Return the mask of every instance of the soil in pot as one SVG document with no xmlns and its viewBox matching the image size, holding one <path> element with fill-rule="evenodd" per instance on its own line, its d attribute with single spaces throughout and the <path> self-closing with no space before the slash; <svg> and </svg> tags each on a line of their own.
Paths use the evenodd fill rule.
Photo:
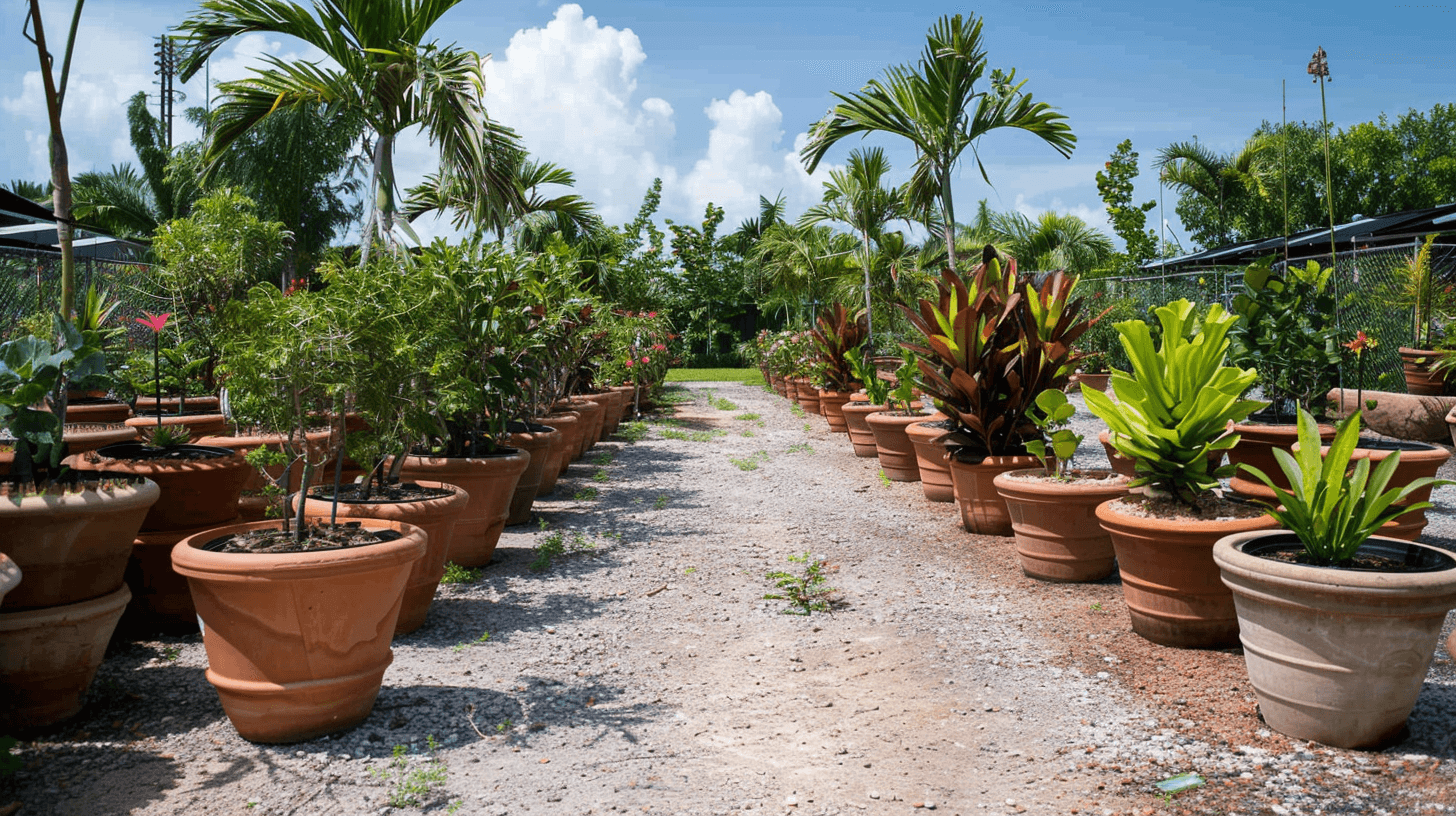
<svg viewBox="0 0 1456 816">
<path fill-rule="evenodd" d="M 1171 500 L 1134 496 L 1103 502 L 1096 510 L 1098 522 L 1111 534 L 1133 630 L 1152 643 L 1180 648 L 1228 648 L 1238 645 L 1239 629 L 1232 594 L 1222 581 L 1212 553 L 1215 542 L 1228 535 L 1278 528 L 1278 522 L 1265 514 L 1257 504 L 1208 496 L 1202 497 L 1197 515 L 1180 503 Z"/>
<path fill-rule="evenodd" d="M 865 419 L 875 439 L 876 450 L 882 470 L 887 478 L 893 481 L 911 482 L 921 480 L 915 449 L 906 432 L 908 427 L 927 418 L 924 413 L 885 412 L 870 413 Z"/>
<path fill-rule="evenodd" d="M 392 656 L 390 645 L 410 570 L 427 549 L 423 530 L 395 522 L 372 521 L 336 532 L 329 527 L 318 542 L 299 552 L 290 535 L 274 541 L 280 523 L 272 520 L 216 529 L 184 539 L 173 550 L 174 568 L 188 579 L 203 627 L 203 638 L 209 662 L 207 678 L 216 688 L 225 711 L 241 736 L 253 742 L 276 743 L 296 742 L 351 728 L 368 717 Z"/>
<path fill-rule="evenodd" d="M 963 528 L 969 532 L 984 535 L 1011 536 L 1013 532 L 1012 520 L 1006 501 L 996 488 L 995 479 L 1000 473 L 1037 466 L 1039 460 L 1029 455 L 994 456 L 978 458 L 965 454 L 951 454 L 948 450 L 944 459 L 951 474 L 955 499 L 959 506 Z"/>
<path fill-rule="evenodd" d="M 176 530 L 224 523 L 237 515 L 239 498 L 244 485 L 253 469 L 240 455 L 231 449 L 196 445 L 178 445 L 159 449 L 137 441 L 108 446 L 76 458 L 74 465 L 78 470 L 98 470 L 122 472 L 151 479 L 161 488 L 161 497 L 153 504 L 141 526 L 142 531 Z"/>
<path fill-rule="evenodd" d="M 1006 503 L 1023 572 L 1029 577 L 1052 582 L 1076 582 L 1097 581 L 1112 573 L 1115 555 L 1111 538 L 1096 520 L 1096 507 L 1103 502 L 1127 494 L 1128 477 L 1108 471 L 1073 471 L 1071 479 L 1065 481 L 1046 474 L 1043 468 L 1002 472 L 994 477 L 994 485 Z"/>
<path fill-rule="evenodd" d="M 447 558 L 457 521 L 469 503 L 469 493 L 456 485 L 428 481 L 374 487 L 368 500 L 363 497 L 363 484 L 342 485 L 338 505 L 331 501 L 332 486 L 312 489 L 304 507 L 306 516 L 318 521 L 327 521 L 334 517 L 350 520 L 377 519 L 404 523 L 422 528 L 427 538 L 425 555 L 415 562 L 407 581 L 395 634 L 400 635 L 414 631 L 424 624 L 438 585 L 445 572 Z"/>
<path fill-rule="evenodd" d="M 1432 547 L 1388 538 L 1370 538 L 1361 548 L 1352 568 L 1307 565 L 1303 547 L 1291 532 L 1234 535 L 1219 541 L 1213 553 L 1235 598 L 1247 668 L 1264 721 L 1272 728 L 1291 736 L 1345 748 L 1376 748 L 1400 739 L 1426 676 L 1447 612 L 1456 602 L 1456 557 Z"/>
</svg>

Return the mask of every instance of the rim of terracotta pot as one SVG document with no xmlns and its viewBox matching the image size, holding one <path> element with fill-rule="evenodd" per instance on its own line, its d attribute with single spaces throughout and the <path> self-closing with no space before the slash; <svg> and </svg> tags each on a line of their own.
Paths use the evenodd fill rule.
<svg viewBox="0 0 1456 816">
<path fill-rule="evenodd" d="M 1116 508 L 1117 502 L 1129 499 L 1141 504 L 1151 500 L 1148 496 L 1132 495 L 1118 499 L 1111 499 L 1098 506 L 1097 515 L 1101 523 L 1162 532 L 1173 532 L 1191 525 L 1206 529 L 1215 525 L 1226 525 L 1228 535 L 1240 532 L 1273 529 L 1272 525 L 1278 525 L 1276 521 L 1264 513 L 1244 518 L 1229 518 L 1195 519 L 1183 518 L 1173 519 L 1157 516 L 1126 513 Z"/>
<path fill-rule="evenodd" d="M 390 520 L 378 520 L 361 526 L 368 530 L 393 530 L 401 534 L 400 538 L 357 547 L 290 553 L 226 553 L 203 550 L 202 546 L 220 537 L 258 529 L 282 527 L 280 520 L 266 520 L 219 527 L 194 534 L 177 543 L 172 552 L 173 568 L 183 576 L 222 581 L 288 580 L 377 570 L 384 566 L 411 562 L 424 555 L 426 547 L 424 532 L 414 525 Z"/>
<path fill-rule="evenodd" d="M 1372 570 L 1357 570 L 1302 564 L 1261 557 L 1244 551 L 1245 546 L 1269 539 L 1290 539 L 1297 545 L 1297 537 L 1286 529 L 1231 534 L 1220 539 L 1214 544 L 1214 558 L 1221 568 L 1236 576 L 1256 579 L 1262 582 L 1308 591 L 1313 587 L 1329 587 L 1336 591 L 1347 589 L 1372 593 L 1372 603 L 1378 603 L 1377 597 L 1400 596 L 1406 599 L 1427 597 L 1433 599 L 1432 612 L 1449 610 L 1456 602 L 1456 554 L 1426 544 L 1381 536 L 1372 536 L 1366 541 L 1377 541 L 1400 547 L 1412 547 L 1428 551 L 1449 563 L 1440 569 L 1418 572 L 1388 572 Z"/>
</svg>

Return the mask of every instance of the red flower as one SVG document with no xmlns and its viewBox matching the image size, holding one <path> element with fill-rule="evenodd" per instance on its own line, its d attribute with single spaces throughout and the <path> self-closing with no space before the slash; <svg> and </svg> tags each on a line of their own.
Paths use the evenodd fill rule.
<svg viewBox="0 0 1456 816">
<path fill-rule="evenodd" d="M 652 345 L 653 350 L 664 351 L 668 348 L 664 345 L 660 343 Z"/>
<path fill-rule="evenodd" d="M 172 313 L 164 313 L 160 315 L 155 315 L 148 312 L 143 312 L 146 318 L 135 318 L 136 322 L 150 328 L 155 332 L 160 332 L 165 326 Z"/>
<path fill-rule="evenodd" d="M 657 313 L 654 311 L 647 313 L 647 317 L 650 319 L 654 319 L 657 317 Z"/>
<path fill-rule="evenodd" d="M 1351 341 L 1342 345 L 1358 355 L 1362 353 L 1366 348 L 1373 348 L 1376 344 L 1374 340 L 1368 337 L 1363 330 L 1358 330 L 1355 338 Z"/>
</svg>

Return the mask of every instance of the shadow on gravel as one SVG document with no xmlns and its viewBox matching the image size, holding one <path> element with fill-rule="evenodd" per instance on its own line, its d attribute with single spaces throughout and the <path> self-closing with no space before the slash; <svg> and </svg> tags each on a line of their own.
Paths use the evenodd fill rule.
<svg viewBox="0 0 1456 816">
<path fill-rule="evenodd" d="M 532 589 L 528 592 L 507 592 L 496 602 L 480 598 L 463 597 L 435 599 L 424 627 L 398 640 L 397 644 L 429 648 L 455 647 L 461 644 L 473 644 L 485 631 L 490 633 L 489 641 L 481 647 L 488 648 L 488 643 L 509 642 L 512 636 L 522 632 L 539 633 L 545 629 L 568 621 L 592 618 L 602 615 L 614 601 L 599 600 L 572 593 L 547 594 L 549 589 Z"/>
<path fill-rule="evenodd" d="M 127 740 L 145 736 L 160 736 L 191 732 L 226 718 L 218 698 L 205 676 L 205 668 L 169 663 L 164 656 L 167 644 L 141 642 L 113 645 L 92 686 L 82 712 L 63 726 L 69 739 Z M 169 642 L 200 643 L 201 634 L 186 638 L 172 638 Z M 178 700 L 187 701 L 187 705 L 177 705 Z"/>
<path fill-rule="evenodd" d="M 17 801 L 23 804 L 19 812 L 25 816 L 36 814 L 56 814 L 60 816 L 92 816 L 135 812 L 162 798 L 165 791 L 176 788 L 184 772 L 177 761 L 154 754 L 105 746 L 54 744 L 26 751 L 22 754 L 28 766 L 12 777 L 0 779 L 0 805 Z"/>
<path fill-rule="evenodd" d="M 1428 680 L 1423 686 L 1408 724 L 1410 738 L 1392 747 L 1391 751 L 1397 753 L 1420 753 L 1445 760 L 1456 759 L 1456 730 L 1452 727 L 1456 717 L 1456 687 L 1448 683 L 1433 683 Z"/>
</svg>

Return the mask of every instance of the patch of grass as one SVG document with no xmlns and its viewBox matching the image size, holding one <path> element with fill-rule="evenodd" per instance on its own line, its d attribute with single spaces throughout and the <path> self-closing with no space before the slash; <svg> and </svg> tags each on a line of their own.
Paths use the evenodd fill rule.
<svg viewBox="0 0 1456 816">
<path fill-rule="evenodd" d="M 785 451 L 790 454 L 804 452 L 812 454 L 815 453 L 814 449 L 809 443 L 805 442 L 792 445 Z"/>
<path fill-rule="evenodd" d="M 577 501 L 592 501 L 598 498 L 599 494 L 599 490 L 594 487 L 584 487 L 574 494 L 573 499 Z"/>
<path fill-rule="evenodd" d="M 376 778 L 390 780 L 389 803 L 392 808 L 419 807 L 427 800 L 433 798 L 434 789 L 446 781 L 449 772 L 444 763 L 436 755 L 438 743 L 432 734 L 427 737 L 428 758 L 418 763 L 411 761 L 408 747 L 404 745 L 394 745 L 392 758 L 385 768 L 372 768 L 371 772 Z"/>
<path fill-rule="evenodd" d="M 762 373 L 756 368 L 682 368 L 668 370 L 665 382 L 721 382 L 740 383 L 748 385 L 765 385 Z"/>
<path fill-rule="evenodd" d="M 790 403 L 790 409 L 791 415 L 800 418 L 806 417 L 807 415 L 802 406 L 796 403 Z"/>
<path fill-rule="evenodd" d="M 619 425 L 615 435 L 621 437 L 630 444 L 642 441 L 649 435 L 649 427 L 647 423 L 642 421 L 632 421 L 630 422 L 623 422 Z"/>
<path fill-rule="evenodd" d="M 669 427 L 660 431 L 661 438 L 675 440 L 697 442 L 706 442 L 722 436 L 726 436 L 726 431 L 720 429 L 689 431 Z"/>
<path fill-rule="evenodd" d="M 812 424 L 808 422 L 804 422 L 803 429 L 805 433 L 812 433 Z"/>
<path fill-rule="evenodd" d="M 670 500 L 670 497 L 666 495 L 659 495 L 654 502 L 654 508 L 660 510 L 666 508 Z"/>
<path fill-rule="evenodd" d="M 592 475 L 592 480 L 596 482 L 603 483 L 609 481 L 610 477 L 609 472 L 602 468 L 600 468 Z"/>
<path fill-rule="evenodd" d="M 490 633 L 486 630 L 481 636 L 471 643 L 461 642 L 452 647 L 452 651 L 457 653 L 463 651 L 471 645 L 483 644 L 489 641 L 490 637 Z"/>
<path fill-rule="evenodd" d="M 760 461 L 765 462 L 769 461 L 769 456 L 766 451 L 760 450 L 747 457 L 741 458 L 730 458 L 730 461 L 742 471 L 751 471 L 756 470 L 759 466 Z"/>
<path fill-rule="evenodd" d="M 694 398 L 691 393 L 685 389 L 677 388 L 669 388 L 656 400 L 659 404 L 669 406 L 688 404 L 693 402 Z"/>
<path fill-rule="evenodd" d="M 738 415 L 734 417 L 735 420 L 750 421 L 757 421 L 761 419 L 761 415 L 757 413 L 746 412 Z"/>
<path fill-rule="evenodd" d="M 536 572 L 544 572 L 552 566 L 554 560 L 568 553 L 589 551 L 595 549 L 595 543 L 580 531 L 574 531 L 569 539 L 563 531 L 555 531 L 539 537 L 534 551 L 536 555 L 529 568 Z"/>
<path fill-rule="evenodd" d="M 599 454 L 593 458 L 592 463 L 599 467 L 604 467 L 614 463 L 614 453 L 607 451 Z"/>
<path fill-rule="evenodd" d="M 892 481 L 886 474 L 882 468 L 878 473 L 878 477 L 883 486 L 888 487 L 891 485 Z"/>
<path fill-rule="evenodd" d="M 688 575 L 692 574 L 697 571 L 697 567 L 689 567 L 684 570 L 684 575 Z"/>
<path fill-rule="evenodd" d="M 725 398 L 710 395 L 708 402 L 714 409 L 725 411 L 733 411 L 738 410 L 740 406 Z"/>
<path fill-rule="evenodd" d="M 176 661 L 180 655 L 180 649 L 176 646 L 166 646 L 163 650 L 162 657 L 168 661 Z"/>
<path fill-rule="evenodd" d="M 741 433 L 742 436 L 747 437 L 751 437 L 755 436 L 754 432 L 750 429 L 744 429 Z"/>
<path fill-rule="evenodd" d="M 441 580 L 442 584 L 472 583 L 480 578 L 481 569 L 472 569 L 450 562 L 446 566 L 445 573 Z"/>
<path fill-rule="evenodd" d="M 803 565 L 799 572 L 774 571 L 764 576 L 775 584 L 776 591 L 765 594 L 764 599 L 788 601 L 790 606 L 784 610 L 785 614 L 808 615 L 814 612 L 829 612 L 839 603 L 838 590 L 827 585 L 828 574 L 837 571 L 836 567 L 806 551 L 802 555 L 788 556 L 789 563 Z"/>
</svg>

